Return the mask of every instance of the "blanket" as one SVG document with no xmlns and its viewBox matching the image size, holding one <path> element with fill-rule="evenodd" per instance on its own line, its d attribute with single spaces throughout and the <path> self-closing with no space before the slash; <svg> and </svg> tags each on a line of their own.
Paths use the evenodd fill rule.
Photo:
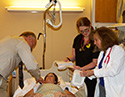
<svg viewBox="0 0 125 97">
<path fill-rule="evenodd" d="M 60 92 L 65 93 L 63 89 L 59 86 L 55 84 L 45 84 L 41 85 L 38 89 L 36 93 L 38 93 L 42 95 L 44 96 L 42 97 L 54 97 L 54 94 L 58 92 Z"/>
</svg>

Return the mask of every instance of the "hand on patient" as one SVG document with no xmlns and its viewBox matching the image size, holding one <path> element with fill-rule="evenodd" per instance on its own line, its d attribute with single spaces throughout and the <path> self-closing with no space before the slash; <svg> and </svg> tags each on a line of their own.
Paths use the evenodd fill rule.
<svg viewBox="0 0 125 97">
<path fill-rule="evenodd" d="M 59 92 L 55 93 L 54 96 L 55 97 L 75 97 L 75 95 L 74 95 L 70 92 L 67 90 L 65 90 L 65 93 Z"/>
<path fill-rule="evenodd" d="M 54 94 L 54 97 L 66 97 L 66 94 L 65 94 L 61 92 L 58 92 Z"/>
<path fill-rule="evenodd" d="M 39 84 L 45 83 L 45 82 L 41 76 L 37 81 L 37 82 L 41 83 Z"/>
</svg>

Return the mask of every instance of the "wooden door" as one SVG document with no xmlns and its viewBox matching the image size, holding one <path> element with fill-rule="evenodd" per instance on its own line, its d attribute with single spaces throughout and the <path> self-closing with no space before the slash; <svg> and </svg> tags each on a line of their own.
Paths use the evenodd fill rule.
<svg viewBox="0 0 125 97">
<path fill-rule="evenodd" d="M 95 22 L 106 23 L 115 23 L 116 22 L 116 18 L 117 4 L 117 0 L 95 0 Z"/>
</svg>

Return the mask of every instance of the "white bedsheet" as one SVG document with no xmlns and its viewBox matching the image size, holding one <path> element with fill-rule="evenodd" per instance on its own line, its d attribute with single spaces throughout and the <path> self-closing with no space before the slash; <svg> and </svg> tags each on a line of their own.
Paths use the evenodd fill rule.
<svg viewBox="0 0 125 97">
<path fill-rule="evenodd" d="M 23 96 L 27 93 L 32 89 L 34 90 L 34 94 L 35 93 L 40 85 L 39 82 L 37 85 L 35 79 L 33 78 L 28 78 L 30 79 L 26 79 L 24 82 L 24 87 L 22 90 L 19 86 L 18 88 L 15 92 L 13 97 L 16 97 Z M 78 91 L 74 86 L 73 88 L 69 82 L 64 82 L 62 78 L 60 77 L 58 77 L 60 85 L 60 86 L 63 90 L 67 87 L 71 93 L 72 91 L 73 95 L 75 93 Z"/>
<path fill-rule="evenodd" d="M 24 81 L 24 88 L 22 90 L 19 86 L 18 88 L 15 92 L 13 96 L 14 97 L 16 97 L 23 96 L 27 93 L 33 88 L 36 86 L 37 86 L 37 85 L 34 78 L 30 78 Z"/>
</svg>

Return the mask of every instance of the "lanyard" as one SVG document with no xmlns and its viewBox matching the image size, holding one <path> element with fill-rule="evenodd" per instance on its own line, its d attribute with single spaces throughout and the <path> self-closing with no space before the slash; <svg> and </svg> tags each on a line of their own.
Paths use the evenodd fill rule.
<svg viewBox="0 0 125 97">
<path fill-rule="evenodd" d="M 104 63 L 108 64 L 110 59 L 110 55 L 112 48 L 112 46 L 105 60 L 104 59 Z M 99 69 L 102 68 L 102 63 L 105 55 L 105 51 L 103 54 L 103 56 L 100 62 L 99 63 L 98 69 L 99 67 Z M 104 88 L 104 78 L 102 77 L 98 78 L 100 79 L 100 83 Z"/>
<path fill-rule="evenodd" d="M 102 68 L 102 64 L 105 54 L 105 53 L 104 51 L 101 61 L 99 63 L 98 68 L 101 69 Z M 104 88 L 104 81 L 103 77 L 98 78 L 100 79 L 100 83 Z"/>
<path fill-rule="evenodd" d="M 111 48 L 104 62 L 104 63 L 108 64 L 110 59 L 110 54 L 112 50 L 112 46 Z"/>
<path fill-rule="evenodd" d="M 81 40 L 81 48 L 79 49 L 79 51 L 84 51 L 85 50 L 84 47 L 86 46 L 88 48 L 90 47 L 89 41 L 90 42 L 90 40 L 87 40 L 86 43 L 84 44 L 84 36 L 82 36 L 82 40 Z M 88 44 L 89 44 L 89 45 Z M 87 45 L 88 45 L 88 46 Z"/>
</svg>

